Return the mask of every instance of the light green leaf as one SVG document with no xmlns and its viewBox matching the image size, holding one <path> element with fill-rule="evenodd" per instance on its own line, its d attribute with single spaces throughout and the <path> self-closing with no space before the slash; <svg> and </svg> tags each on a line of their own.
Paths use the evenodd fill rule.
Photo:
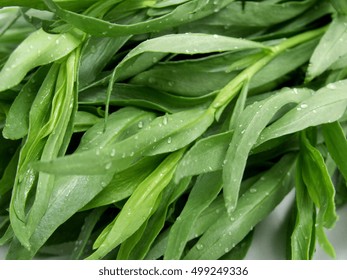
<svg viewBox="0 0 347 280">
<path fill-rule="evenodd" d="M 125 170 L 115 174 L 109 184 L 89 203 L 83 209 L 90 209 L 114 203 L 122 200 L 130 196 L 149 174 L 153 171 L 160 161 L 160 158 L 156 157 L 148 157 L 141 160 L 132 166 Z"/>
<path fill-rule="evenodd" d="M 173 206 L 172 205 L 187 189 L 192 178 L 186 178 L 182 180 L 177 184 L 175 182 L 171 181 L 169 185 L 165 189 L 163 193 L 162 198 L 158 207 L 157 211 L 148 219 L 147 226 L 141 238 L 132 251 L 128 259 L 139 260 L 144 259 L 147 254 L 151 248 L 154 241 L 163 229 L 167 218 L 169 208 Z"/>
<path fill-rule="evenodd" d="M 175 175 L 175 180 L 178 181 L 184 177 L 220 170 L 222 167 L 226 152 L 229 144 L 232 138 L 232 132 L 224 132 L 226 133 L 217 134 L 204 138 L 196 142 L 192 148 L 185 154 L 183 158 L 180 162 L 177 168 Z"/>
<path fill-rule="evenodd" d="M 120 79 L 124 79 L 130 76 L 145 70 L 159 59 L 165 56 L 165 53 L 190 54 L 196 54 L 231 51 L 237 51 L 249 49 L 266 49 L 267 47 L 263 44 L 243 39 L 240 39 L 217 35 L 189 33 L 187 34 L 176 34 L 166 35 L 148 40 L 142 43 L 130 51 L 120 64 L 116 68 L 116 80 Z M 149 53 L 158 53 L 157 57 L 147 54 Z"/>
<path fill-rule="evenodd" d="M 346 160 L 347 156 L 347 143 L 346 139 L 345 134 L 339 122 L 330 123 L 322 125 L 322 130 L 324 137 L 325 143 L 328 149 L 329 153 L 335 162 L 347 183 L 347 164 Z"/>
<path fill-rule="evenodd" d="M 150 109 L 163 112 L 172 113 L 195 107 L 207 107 L 215 95 L 213 94 L 201 97 L 187 97 L 177 96 L 151 88 L 144 86 L 120 83 L 116 83 L 113 88 L 110 98 L 110 105 L 119 106 L 136 106 L 141 108 Z M 102 105 L 106 103 L 106 87 L 92 87 L 79 93 L 79 104 L 90 105 Z"/>
<path fill-rule="evenodd" d="M 22 89 L 11 106 L 8 114 L 6 119 L 6 123 L 3 132 L 4 137 L 8 139 L 18 139 L 22 138 L 27 134 L 29 126 L 29 112 L 36 96 L 35 94 L 39 89 L 49 69 L 47 67 L 43 67 L 38 70 Z"/>
<path fill-rule="evenodd" d="M 301 135 L 301 148 L 300 159 L 302 162 L 302 177 L 310 197 L 318 209 L 316 225 L 316 232 L 319 244 L 330 256 L 335 257 L 335 251 L 325 235 L 323 227 L 332 228 L 337 220 L 334 198 L 335 194 L 335 190 L 327 169 L 323 158 L 319 151 L 311 144 L 303 131 Z"/>
<path fill-rule="evenodd" d="M 114 223 L 107 233 L 106 235 L 102 235 L 102 238 L 99 237 L 96 241 L 94 245 L 97 249 L 88 259 L 97 259 L 101 258 L 124 241 L 139 229 L 152 213 L 153 207 L 154 207 L 158 197 L 163 190 L 169 183 L 171 180 L 177 164 L 181 157 L 184 151 L 181 150 L 171 154 L 157 167 L 157 169 L 153 172 L 140 184 L 126 203 L 117 217 Z"/>
<path fill-rule="evenodd" d="M 176 259 L 176 260 L 180 259 L 196 220 L 203 210 L 209 206 L 210 204 L 216 197 L 222 188 L 221 172 L 216 172 L 214 173 L 208 174 L 200 176 L 190 192 L 188 199 L 181 213 L 171 228 L 170 231 L 168 243 L 164 257 L 164 259 L 170 260 Z"/>
<path fill-rule="evenodd" d="M 256 142 L 262 131 L 280 109 L 284 106 L 291 103 L 298 103 L 311 95 L 311 91 L 306 89 L 297 90 L 289 89 L 285 89 L 262 101 L 253 103 L 253 104 L 247 107 L 239 118 L 231 141 L 226 154 L 223 169 L 223 192 L 228 212 L 232 213 L 236 206 L 241 182 L 249 153 Z"/>
<path fill-rule="evenodd" d="M 247 191 L 240 197 L 239 202 L 235 210 L 232 214 L 228 214 L 225 208 L 219 215 L 217 220 L 202 236 L 192 248 L 184 258 L 194 260 L 218 259 L 233 248 L 251 231 L 253 227 L 273 210 L 277 205 L 287 194 L 293 186 L 291 172 L 296 157 L 292 155 L 286 155 L 281 161 L 276 164 L 260 179 Z"/>
<path fill-rule="evenodd" d="M 112 144 L 95 148 L 80 152 L 48 162 L 39 162 L 34 166 L 42 171 L 51 173 L 64 174 L 101 174 L 107 171 L 120 171 L 125 169 L 133 164 L 143 156 L 151 156 L 176 151 L 188 145 L 202 134 L 212 123 L 214 119 L 213 111 L 209 110 L 205 111 L 200 109 L 192 109 L 173 114 L 168 114 L 157 118 L 144 128 L 142 120 L 138 122 L 137 126 L 141 128 L 139 132 L 132 136 L 122 141 Z"/>
<path fill-rule="evenodd" d="M 116 52 L 125 44 L 129 37 L 105 38 L 97 38 L 91 37 L 85 44 L 82 49 L 80 62 L 79 73 L 79 83 L 80 89 L 94 81 L 104 68 L 110 61 Z"/>
<path fill-rule="evenodd" d="M 305 185 L 303 181 L 302 174 L 302 166 L 301 159 L 299 158 L 296 165 L 296 188 L 295 186 L 296 194 L 296 217 L 295 226 L 293 231 L 291 235 L 291 259 L 296 260 L 310 260 L 312 256 L 315 246 L 315 210 L 313 202 L 310 198 Z"/>
<path fill-rule="evenodd" d="M 320 89 L 314 94 L 311 97 L 304 100 L 278 120 L 266 128 L 262 133 L 257 142 L 256 146 L 257 146 L 271 139 L 275 138 L 302 130 L 308 127 L 315 126 L 326 123 L 330 123 L 335 121 L 342 117 L 346 109 L 347 103 L 347 97 L 345 93 L 347 88 L 347 80 L 342 80 L 335 83 L 332 83 Z"/>
<path fill-rule="evenodd" d="M 160 17 L 135 24 L 125 25 L 115 24 L 95 18 L 79 14 L 66 10 L 64 10 L 51 0 L 44 0 L 45 3 L 51 11 L 56 13 L 61 18 L 65 21 L 91 35 L 100 36 L 116 37 L 126 35 L 141 34 L 151 32 L 156 32 L 198 19 L 218 11 L 230 3 L 234 2 L 234 0 L 211 1 L 207 0 L 193 0 L 182 4 L 178 6 L 172 11 Z"/>
<path fill-rule="evenodd" d="M 335 62 L 337 61 L 343 56 L 347 54 L 346 44 L 347 38 L 347 16 L 340 15 L 335 18 L 322 38 L 319 44 L 315 50 L 310 60 L 310 63 L 307 72 L 307 80 L 311 80 L 323 73 L 326 70 Z"/>
<path fill-rule="evenodd" d="M 30 70 L 38 66 L 47 64 L 57 60 L 65 56 L 74 50 L 81 42 L 81 36 L 76 33 L 56 34 L 49 34 L 41 29 L 28 36 L 16 49 L 11 55 L 0 72 L 0 92 L 5 90 L 11 88 L 21 82 L 21 81 Z"/>
<path fill-rule="evenodd" d="M 342 0 L 331 0 L 332 4 L 336 10 L 339 14 L 347 15 L 347 5 L 346 1 Z"/>
</svg>

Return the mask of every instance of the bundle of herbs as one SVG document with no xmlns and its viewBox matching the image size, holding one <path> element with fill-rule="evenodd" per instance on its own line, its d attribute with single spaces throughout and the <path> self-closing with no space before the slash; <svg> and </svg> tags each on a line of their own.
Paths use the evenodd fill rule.
<svg viewBox="0 0 347 280">
<path fill-rule="evenodd" d="M 325 234 L 337 221 L 336 208 L 346 202 L 347 156 L 346 128 L 347 84 L 347 5 L 345 0 L 270 0 L 246 1 L 224 0 L 41 0 L 30 1 L 0 0 L 0 229 L 0 245 L 8 247 L 8 259 L 54 258 L 75 259 L 243 259 L 252 245 L 253 231 L 289 193 L 295 193 L 286 223 L 287 239 L 282 241 L 289 259 L 312 259 L 317 245 L 333 258 L 336 252 Z"/>
</svg>

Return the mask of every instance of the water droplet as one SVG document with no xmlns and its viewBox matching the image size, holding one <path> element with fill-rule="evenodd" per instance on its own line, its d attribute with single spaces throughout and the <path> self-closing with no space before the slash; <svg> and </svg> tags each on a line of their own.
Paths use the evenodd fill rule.
<svg viewBox="0 0 347 280">
<path fill-rule="evenodd" d="M 134 152 L 131 152 L 130 155 L 130 157 L 133 157 L 134 156 Z"/>
<path fill-rule="evenodd" d="M 245 130 L 243 130 L 242 129 L 241 134 L 244 134 L 245 132 Z"/>
<path fill-rule="evenodd" d="M 105 165 L 105 169 L 108 170 L 112 167 L 112 163 L 110 162 Z"/>
<path fill-rule="evenodd" d="M 312 111 L 313 113 L 317 113 L 317 111 L 315 110 Z"/>
<path fill-rule="evenodd" d="M 229 248 L 226 247 L 224 250 L 225 253 L 228 253 L 229 252 Z"/>
<path fill-rule="evenodd" d="M 235 208 L 234 206 L 229 206 L 231 207 L 228 207 L 227 211 L 230 216 L 233 212 L 234 212 Z"/>
<path fill-rule="evenodd" d="M 138 128 L 141 128 L 139 129 L 143 128 L 143 122 L 141 120 L 138 124 Z"/>
<path fill-rule="evenodd" d="M 293 91 L 294 94 L 298 94 L 298 92 L 297 88 L 294 88 Z"/>
<path fill-rule="evenodd" d="M 256 193 L 257 191 L 258 190 L 254 188 L 250 188 L 250 193 Z"/>
<path fill-rule="evenodd" d="M 336 89 L 336 85 L 333 83 L 331 83 L 327 85 L 328 90 L 329 89 L 333 89 L 332 90 Z"/>
<path fill-rule="evenodd" d="M 149 83 L 151 84 L 155 83 L 156 79 L 152 77 L 151 76 L 148 80 Z"/>
<path fill-rule="evenodd" d="M 196 246 L 196 247 L 198 250 L 202 250 L 204 246 L 202 244 L 198 243 Z"/>
<path fill-rule="evenodd" d="M 174 82 L 170 81 L 168 83 L 169 87 L 173 87 L 174 86 Z"/>
<path fill-rule="evenodd" d="M 304 109 L 308 107 L 308 105 L 304 103 L 303 103 L 299 106 L 303 109 Z"/>
<path fill-rule="evenodd" d="M 172 142 L 172 138 L 170 136 L 167 141 L 168 145 L 169 144 Z"/>
<path fill-rule="evenodd" d="M 152 61 L 153 63 L 157 63 L 158 62 L 158 58 L 154 57 L 153 56 Z"/>
<path fill-rule="evenodd" d="M 95 153 L 96 153 L 97 156 L 100 155 L 100 150 L 98 148 Z"/>
<path fill-rule="evenodd" d="M 102 187 L 104 187 L 108 184 L 106 182 L 102 181 L 101 184 Z"/>
<path fill-rule="evenodd" d="M 301 107 L 297 107 L 296 109 L 297 111 L 301 111 L 302 110 Z"/>
<path fill-rule="evenodd" d="M 55 43 L 58 45 L 60 42 L 60 40 L 58 39 L 56 39 Z"/>
<path fill-rule="evenodd" d="M 163 125 L 167 125 L 168 123 L 168 118 L 166 114 L 163 118 L 163 122 L 162 120 Z"/>
</svg>

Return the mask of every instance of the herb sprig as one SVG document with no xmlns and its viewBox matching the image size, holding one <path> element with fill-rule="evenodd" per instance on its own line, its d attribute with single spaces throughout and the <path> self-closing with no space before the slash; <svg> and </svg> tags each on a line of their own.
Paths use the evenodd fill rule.
<svg viewBox="0 0 347 280">
<path fill-rule="evenodd" d="M 324 230 L 333 228 L 337 220 L 336 203 L 346 201 L 346 192 L 340 192 L 341 184 L 346 186 L 347 170 L 344 159 L 347 147 L 345 132 L 347 97 L 346 8 L 345 1 L 281 1 L 187 0 L 183 1 L 155 0 L 128 1 L 124 0 L 90 1 L 0 1 L 0 130 L 0 245 L 9 244 L 8 259 L 29 259 L 47 254 L 54 258 L 83 259 L 220 259 L 244 257 L 252 243 L 253 230 L 294 188 L 295 197 L 288 222 L 288 257 L 292 259 L 313 259 L 316 242 L 332 257 L 336 255 L 327 237 Z"/>
</svg>

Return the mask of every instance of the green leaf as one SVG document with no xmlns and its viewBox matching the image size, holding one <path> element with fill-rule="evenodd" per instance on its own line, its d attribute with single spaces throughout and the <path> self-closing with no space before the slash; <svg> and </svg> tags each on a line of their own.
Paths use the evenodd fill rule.
<svg viewBox="0 0 347 280">
<path fill-rule="evenodd" d="M 335 18 L 322 38 L 319 44 L 315 50 L 310 60 L 310 63 L 307 72 L 307 80 L 311 80 L 321 74 L 328 69 L 331 65 L 337 61 L 343 56 L 347 54 L 347 51 L 345 47 L 347 38 L 347 16 L 340 15 Z"/>
<path fill-rule="evenodd" d="M 291 235 L 291 259 L 296 260 L 310 260 L 312 256 L 315 246 L 315 210 L 313 202 L 310 198 L 305 185 L 303 181 L 302 174 L 302 167 L 301 158 L 299 158 L 296 165 L 296 188 L 295 186 L 296 194 L 296 217 L 295 226 Z"/>
<path fill-rule="evenodd" d="M 165 61 L 157 64 L 145 71 L 138 74 L 131 79 L 131 83 L 139 84 L 163 91 L 167 91 L 175 95 L 191 97 L 196 96 L 203 96 L 220 89 L 226 85 L 231 80 L 235 77 L 238 72 L 256 62 L 259 58 L 263 56 L 263 53 L 255 50 L 245 50 L 238 52 L 230 52 L 218 54 L 213 54 L 203 58 L 195 59 L 188 59 L 177 61 Z"/>
<path fill-rule="evenodd" d="M 345 1 L 343 0 L 331 0 L 332 4 L 336 10 L 339 14 L 347 15 L 347 5 Z"/>
<path fill-rule="evenodd" d="M 297 103 L 311 95 L 311 90 L 300 89 L 300 94 L 296 94 L 299 90 L 285 89 L 262 101 L 253 103 L 253 104 L 247 107 L 239 118 L 231 141 L 226 154 L 223 169 L 223 192 L 227 209 L 230 214 L 236 207 L 240 187 L 242 179 L 248 156 L 252 148 L 256 143 L 262 131 L 280 109 L 284 106 L 291 103 Z"/>
<path fill-rule="evenodd" d="M 332 228 L 337 220 L 334 198 L 335 194 L 335 190 L 327 169 L 323 158 L 319 151 L 310 143 L 304 132 L 301 135 L 301 148 L 300 159 L 302 162 L 302 177 L 310 197 L 318 209 L 316 225 L 316 232 L 319 244 L 330 256 L 335 257 L 334 249 L 327 239 L 323 229 L 323 227 Z"/>
<path fill-rule="evenodd" d="M 325 143 L 328 149 L 329 153 L 335 162 L 338 168 L 347 182 L 347 164 L 345 159 L 347 158 L 347 143 L 346 139 L 345 134 L 339 122 L 331 123 L 322 125 L 322 130 L 324 137 Z"/>
<path fill-rule="evenodd" d="M 180 162 L 177 168 L 175 175 L 175 180 L 178 181 L 184 177 L 220 170 L 222 168 L 223 162 L 225 158 L 225 154 L 227 150 L 232 137 L 232 132 L 224 132 L 226 133 L 217 134 L 204 138 L 196 142 L 191 149 L 187 151 L 183 158 Z"/>
<path fill-rule="evenodd" d="M 149 174 L 153 171 L 160 161 L 160 158 L 156 157 L 148 157 L 141 160 L 132 166 L 125 170 L 115 174 L 109 184 L 89 203 L 83 209 L 90 209 L 114 203 L 122 200 L 130 196 Z"/>
<path fill-rule="evenodd" d="M 235 0 L 210 1 L 206 0 L 193 0 L 182 4 L 178 6 L 172 11 L 160 17 L 134 24 L 124 25 L 116 24 L 91 17 L 64 10 L 51 0 L 44 0 L 45 3 L 51 11 L 56 13 L 61 18 L 65 21 L 91 35 L 100 36 L 116 37 L 126 35 L 141 34 L 151 32 L 156 32 L 198 19 L 218 11 Z"/>
<path fill-rule="evenodd" d="M 185 259 L 215 259 L 219 258 L 228 252 L 233 248 L 251 231 L 253 227 L 273 210 L 281 200 L 285 197 L 292 187 L 291 171 L 296 157 L 292 155 L 286 155 L 281 161 L 276 164 L 260 179 L 247 191 L 240 197 L 239 202 L 235 210 L 232 214 L 228 214 L 225 208 L 220 214 L 217 220 L 202 236 L 192 248 L 185 257 Z"/>
<path fill-rule="evenodd" d="M 186 178 L 182 180 L 177 184 L 172 181 L 170 183 L 165 189 L 163 193 L 162 198 L 158 207 L 154 214 L 150 217 L 147 223 L 147 227 L 143 233 L 141 238 L 133 249 L 128 259 L 137 260 L 145 259 L 144 258 L 150 249 L 155 239 L 163 229 L 165 222 L 167 218 L 168 211 L 172 204 L 176 201 L 177 197 L 180 197 L 184 191 L 188 188 L 191 178 Z M 131 239 L 129 239 L 125 242 L 131 242 Z"/>
<path fill-rule="evenodd" d="M 242 8 L 243 3 L 239 1 L 232 3 L 222 10 L 196 22 L 196 24 L 221 25 L 226 26 L 230 29 L 241 26 L 254 27 L 268 27 L 291 19 L 299 15 L 315 4 L 315 0 L 308 0 L 304 1 L 288 1 L 284 3 L 273 3 L 270 1 L 262 1 L 258 2 L 252 1 L 248 1 L 245 5 L 245 9 Z M 231 18 L 230 15 L 234 15 Z"/>
<path fill-rule="evenodd" d="M 45 8 L 44 1 L 42 0 L 34 0 L 30 1 L 24 0 L 0 0 L 0 6 L 17 6 L 28 7 L 38 9 L 43 9 Z M 88 7 L 90 5 L 96 2 L 98 0 L 84 0 L 83 2 L 79 1 L 71 0 L 55 0 L 56 4 L 57 3 L 63 7 L 70 10 L 79 10 L 82 8 Z"/>
<path fill-rule="evenodd" d="M 43 151 L 47 134 L 49 134 L 49 130 L 46 125 L 49 120 L 50 108 L 54 94 L 54 88 L 59 70 L 59 65 L 53 65 L 49 71 L 40 89 L 35 98 L 29 114 L 29 128 L 28 135 L 24 144 L 20 152 L 17 172 L 11 200 L 10 213 L 12 227 L 17 237 L 25 246 L 29 247 L 29 234 L 25 225 L 26 219 L 25 207 L 29 192 L 35 185 L 38 174 L 28 165 L 32 162 L 39 159 Z"/>
<path fill-rule="evenodd" d="M 53 159 L 65 153 L 67 148 L 67 144 L 70 139 L 72 132 L 72 123 L 76 107 L 75 107 L 77 96 L 77 88 L 75 87 L 75 83 L 77 75 L 77 67 L 79 58 L 78 53 L 74 52 L 69 55 L 69 56 L 65 63 L 62 63 L 56 83 L 56 90 L 52 101 L 50 118 L 43 128 L 44 131 L 39 135 L 43 137 L 48 136 L 40 158 L 42 160 L 48 160 Z M 54 176 L 47 174 L 39 174 L 36 186 L 36 192 L 35 199 L 29 213 L 27 224 L 28 232 L 31 233 L 35 230 L 38 223 L 48 208 L 48 202 L 54 187 Z"/>
<path fill-rule="evenodd" d="M 214 119 L 213 111 L 210 110 L 204 111 L 200 109 L 192 109 L 169 115 L 158 117 L 147 126 L 143 127 L 143 122 L 139 121 L 137 125 L 141 128 L 139 132 L 132 136 L 124 140 L 117 143 L 91 149 L 68 156 L 63 157 L 49 162 L 39 162 L 34 166 L 42 171 L 51 173 L 64 174 L 101 174 L 107 171 L 120 171 L 125 169 L 133 164 L 143 156 L 151 156 L 176 151 L 188 145 L 202 134 L 212 123 Z"/>
<path fill-rule="evenodd" d="M 80 62 L 79 73 L 79 83 L 80 89 L 94 81 L 104 68 L 110 61 L 117 51 L 125 44 L 129 37 L 105 38 L 97 38 L 91 37 L 84 45 L 82 49 Z"/>
<path fill-rule="evenodd" d="M 151 214 L 159 195 L 171 180 L 177 164 L 183 153 L 183 149 L 174 153 L 170 154 L 138 187 L 127 201 L 111 228 L 106 230 L 106 236 L 102 234 L 102 238 L 99 237 L 96 241 L 94 245 L 97 249 L 88 259 L 98 259 L 104 257 L 109 252 L 120 244 L 138 230 Z"/>
<path fill-rule="evenodd" d="M 82 225 L 81 231 L 75 243 L 74 250 L 73 248 L 73 252 L 71 255 L 71 259 L 82 259 L 84 251 L 90 239 L 91 234 L 100 218 L 105 211 L 107 209 L 103 207 L 99 207 L 92 210 L 85 219 L 83 226 Z"/>
<path fill-rule="evenodd" d="M 47 67 L 43 67 L 39 69 L 21 90 L 11 106 L 8 114 L 6 119 L 6 123 L 3 132 L 4 137 L 8 139 L 18 139 L 22 138 L 27 135 L 29 126 L 29 112 L 36 96 L 35 94 L 39 89 L 49 69 Z"/>
<path fill-rule="evenodd" d="M 77 111 L 75 115 L 74 126 L 74 132 L 83 132 L 87 130 L 94 125 L 100 121 L 100 118 L 94 114 L 82 111 Z"/>
<path fill-rule="evenodd" d="M 12 259 L 27 258 L 32 258 L 40 248 L 57 228 L 88 203 L 100 192 L 106 187 L 113 177 L 113 172 L 104 172 L 103 174 L 94 176 L 89 174 L 85 176 L 56 176 L 54 182 L 54 186 L 47 210 L 37 226 L 30 239 L 30 250 L 26 249 L 17 242 L 19 241 L 14 242 L 10 249 L 8 258 Z M 128 128 L 135 124 L 138 130 L 137 123 L 147 117 L 147 113 L 141 110 L 133 108 L 123 108 L 110 116 L 109 121 L 112 125 L 107 126 L 110 131 L 106 130 L 105 138 L 103 134 L 103 122 L 90 129 L 91 133 L 86 133 L 84 139 L 78 149 L 83 150 L 84 145 L 93 147 L 92 143 L 99 145 L 105 145 L 111 140 L 116 142 L 118 137 L 122 138 L 131 136 L 131 130 L 134 134 L 134 128 L 130 129 L 130 134 L 126 133 Z M 109 135 L 111 131 L 114 135 Z"/>
<path fill-rule="evenodd" d="M 216 172 L 214 173 L 208 174 L 200 176 L 190 192 L 188 199 L 181 213 L 170 230 L 169 239 L 164 258 L 168 260 L 173 259 L 180 259 L 193 228 L 196 220 L 203 210 L 209 206 L 212 201 L 216 198 L 222 187 L 221 172 Z M 211 187 L 211 182 L 213 183 Z"/>
<path fill-rule="evenodd" d="M 195 107 L 206 107 L 211 102 L 214 95 L 209 95 L 201 97 L 187 97 L 177 96 L 148 87 L 137 85 L 116 83 L 113 88 L 110 98 L 110 105 L 119 106 L 135 106 L 146 109 L 151 109 L 162 112 L 173 113 Z M 106 102 L 106 87 L 92 87 L 79 93 L 79 104 L 88 105 L 104 105 Z"/>
<path fill-rule="evenodd" d="M 21 82 L 21 81 L 30 70 L 38 66 L 47 64 L 57 60 L 65 56 L 78 47 L 81 42 L 81 35 L 72 33 L 60 34 L 49 34 L 41 29 L 28 36 L 16 49 L 11 55 L 0 72 L 0 92 L 5 90 L 11 88 Z"/>
<path fill-rule="evenodd" d="M 221 257 L 220 260 L 241 260 L 245 258 L 252 243 L 253 239 L 253 235 L 254 231 L 251 231 L 251 232 L 247 234 L 247 236 L 230 251 Z"/>
<path fill-rule="evenodd" d="M 275 138 L 295 132 L 300 131 L 308 127 L 315 126 L 326 123 L 331 123 L 341 118 L 345 111 L 347 104 L 347 97 L 345 93 L 347 86 L 347 80 L 342 80 L 335 83 L 332 83 L 320 89 L 314 94 L 311 97 L 304 100 L 278 120 L 266 128 L 262 133 L 257 142 L 256 146 L 269 140 Z"/>
</svg>

